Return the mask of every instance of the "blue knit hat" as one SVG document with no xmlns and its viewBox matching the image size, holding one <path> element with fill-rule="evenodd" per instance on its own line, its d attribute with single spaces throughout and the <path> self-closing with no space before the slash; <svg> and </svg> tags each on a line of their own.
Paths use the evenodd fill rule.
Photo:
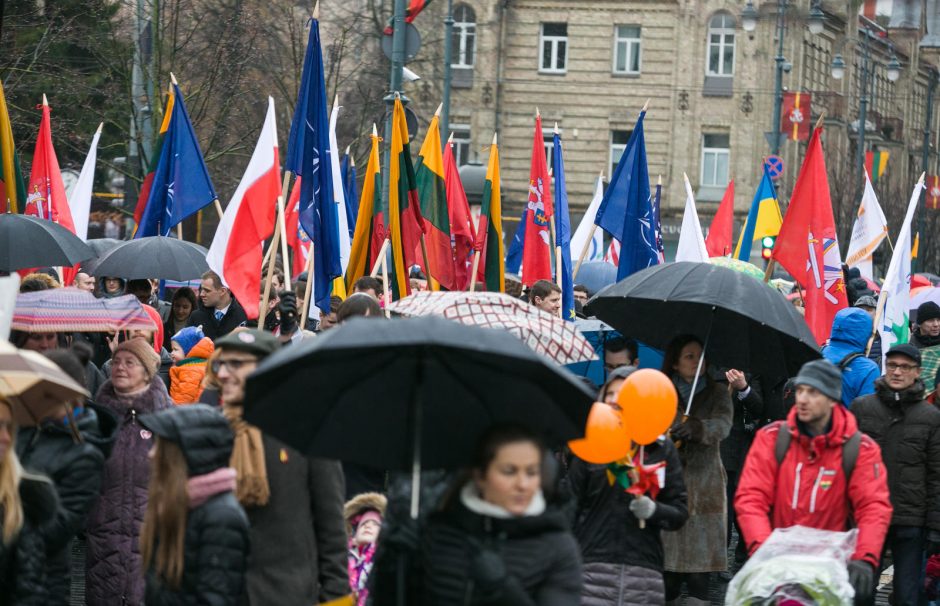
<svg viewBox="0 0 940 606">
<path fill-rule="evenodd" d="M 200 341 L 205 337 L 201 326 L 196 327 L 186 327 L 175 334 L 171 339 L 179 344 L 185 355 L 188 356 L 190 352 L 195 346 Z"/>
</svg>

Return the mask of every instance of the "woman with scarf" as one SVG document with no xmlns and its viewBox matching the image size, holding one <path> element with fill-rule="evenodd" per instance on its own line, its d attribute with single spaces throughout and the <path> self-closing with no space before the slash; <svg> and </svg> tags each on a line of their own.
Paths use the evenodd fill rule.
<svg viewBox="0 0 940 606">
<path fill-rule="evenodd" d="M 356 606 L 365 606 L 369 594 L 367 586 L 369 575 L 373 566 L 377 539 L 382 526 L 387 500 L 384 495 L 372 492 L 358 494 L 344 505 L 344 511 L 349 544 L 348 553 L 348 567 L 350 587 L 356 599 Z"/>
<path fill-rule="evenodd" d="M 687 585 L 687 606 L 703 606 L 709 603 L 709 589 L 710 573 L 726 571 L 727 567 L 727 519 L 726 476 L 720 458 L 719 443 L 728 436 L 732 424 L 733 408 L 727 386 L 716 384 L 708 374 L 701 342 L 692 335 L 675 337 L 666 349 L 662 371 L 671 378 L 679 394 L 676 417 L 671 430 L 671 437 L 678 449 L 687 493 L 689 518 L 680 530 L 663 532 L 662 536 L 665 554 L 664 575 L 667 604 L 678 603 L 683 582 Z M 691 406 L 686 414 L 687 405 L 691 399 Z"/>
<path fill-rule="evenodd" d="M 149 452 L 153 445 L 153 434 L 138 421 L 141 415 L 172 407 L 173 403 L 162 380 L 157 376 L 160 360 L 152 345 L 142 338 L 136 337 L 123 342 L 116 347 L 112 362 L 111 378 L 101 387 L 96 398 L 96 404 L 117 416 L 122 421 L 103 471 L 100 495 L 91 510 L 86 525 L 87 550 L 86 557 L 86 603 L 90 606 L 120 604 L 141 605 L 144 598 L 144 576 L 138 538 L 147 503 L 150 478 Z"/>
<path fill-rule="evenodd" d="M 146 602 L 148 606 L 190 604 L 237 605 L 243 592 L 249 548 L 249 527 L 247 517 L 234 495 L 236 472 L 228 466 L 233 444 L 233 436 L 227 421 L 217 410 L 205 405 L 195 404 L 140 416 L 140 423 L 156 437 L 152 453 L 149 498 L 140 537 L 140 544 L 146 576 Z"/>
<path fill-rule="evenodd" d="M 661 486 L 641 496 L 630 494 L 618 483 L 611 484 L 607 475 L 618 472 L 617 465 L 590 464 L 574 456 L 568 468 L 567 483 L 576 501 L 574 530 L 584 561 L 582 606 L 651 606 L 664 604 L 662 530 L 674 531 L 681 528 L 688 516 L 686 493 L 679 456 L 671 440 L 662 435 L 657 441 L 643 448 L 642 464 L 659 477 Z M 625 380 L 635 369 L 631 367 L 620 367 L 611 372 L 599 395 L 599 400 L 618 410 L 617 394 Z M 634 461 L 640 462 L 638 452 Z"/>
</svg>

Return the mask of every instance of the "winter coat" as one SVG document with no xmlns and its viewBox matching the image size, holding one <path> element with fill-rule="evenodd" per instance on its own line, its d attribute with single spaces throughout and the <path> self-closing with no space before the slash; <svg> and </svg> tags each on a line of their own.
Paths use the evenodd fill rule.
<svg viewBox="0 0 940 606">
<path fill-rule="evenodd" d="M 243 595 L 249 552 L 249 523 L 244 511 L 230 490 L 215 495 L 188 512 L 185 531 L 183 575 L 178 589 L 170 588 L 151 567 L 146 574 L 146 606 L 195 606 L 200 605 L 235 606 Z M 193 406 L 193 418 L 188 420 L 179 442 L 191 473 L 210 472 L 228 466 L 232 447 L 230 433 L 222 436 L 221 431 L 227 428 L 216 423 L 200 423 L 205 416 Z M 205 409 L 207 414 L 220 415 L 217 411 Z M 268 599 L 278 600 L 278 593 L 273 593 Z"/>
<path fill-rule="evenodd" d="M 738 472 L 741 468 L 757 428 L 764 418 L 765 408 L 761 391 L 762 387 L 760 380 L 755 377 L 749 377 L 746 397 L 741 397 L 742 392 L 732 391 L 731 400 L 733 407 L 733 416 L 731 428 L 728 437 L 720 442 L 720 451 L 722 463 L 726 471 L 733 472 Z"/>
<path fill-rule="evenodd" d="M 39 527 L 46 549 L 45 574 L 49 597 L 46 604 L 68 604 L 70 592 L 70 542 L 84 527 L 89 513 L 100 491 L 104 465 L 116 435 L 118 426 L 118 419 L 107 410 L 93 405 L 87 405 L 74 419 L 84 441 L 77 443 L 68 427 L 61 421 L 44 422 L 40 427 L 22 427 L 17 434 L 16 450 L 22 464 L 28 470 L 46 475 L 52 480 L 58 497 L 58 503 L 54 517 Z"/>
<path fill-rule="evenodd" d="M 44 476 L 25 474 L 20 479 L 19 492 L 24 515 L 24 522 L 18 534 L 14 536 L 10 544 L 6 544 L 0 539 L 0 606 L 44 606 L 57 601 L 62 596 L 52 596 L 48 582 L 46 549 L 40 528 L 54 519 L 59 506 L 54 484 Z M 0 518 L 0 538 L 2 535 L 2 518 Z"/>
<path fill-rule="evenodd" d="M 907 526 L 925 527 L 940 532 L 940 410 L 925 401 L 923 383 L 918 379 L 908 388 L 899 392 L 893 391 L 882 377 L 876 381 L 876 393 L 853 401 L 852 407 L 859 429 L 876 441 L 880 447 L 887 474 L 893 511 L 892 524 Z"/>
<path fill-rule="evenodd" d="M 838 367 L 849 355 L 862 354 L 850 361 L 842 370 L 842 402 L 847 408 L 856 397 L 874 393 L 874 382 L 881 375 L 880 366 L 864 356 L 873 326 L 871 317 L 861 308 L 846 308 L 839 311 L 834 318 L 829 344 L 821 350 L 824 357 Z"/>
<path fill-rule="evenodd" d="M 584 587 L 580 604 L 584 606 L 662 606 L 665 602 L 665 587 L 662 573 L 649 568 L 619 564 L 593 562 L 584 564 L 583 576 Z"/>
<path fill-rule="evenodd" d="M 271 498 L 266 506 L 246 509 L 251 528 L 252 553 L 247 574 L 247 592 L 250 606 L 267 605 L 299 606 L 325 602 L 349 594 L 345 522 L 343 517 L 344 493 L 342 470 L 337 462 L 308 458 L 267 435 L 262 433 L 266 468 Z"/>
<path fill-rule="evenodd" d="M 581 565 L 578 547 L 563 513 L 549 507 L 542 514 L 504 519 L 481 515 L 470 510 L 461 498 L 455 498 L 450 506 L 430 517 L 422 538 L 421 551 L 423 570 L 423 606 L 463 605 L 510 606 L 577 606 L 581 592 Z M 483 551 L 498 558 L 505 570 L 505 579 L 500 585 L 497 597 L 483 601 L 471 572 Z"/>
<path fill-rule="evenodd" d="M 843 445 L 858 429 L 854 416 L 842 407 L 834 405 L 829 430 L 823 435 L 811 436 L 801 429 L 794 408 L 785 422 L 768 426 L 759 431 L 746 460 L 740 479 L 734 503 L 738 522 L 750 553 L 754 552 L 768 537 L 773 529 L 801 525 L 824 530 L 846 531 L 853 517 L 859 530 L 856 550 L 851 559 L 863 559 L 877 568 L 892 511 L 888 490 L 886 472 L 878 443 L 862 434 L 857 461 L 848 482 L 843 473 L 842 455 Z M 778 431 L 790 431 L 791 443 L 782 463 L 778 466 L 775 452 Z"/>
<path fill-rule="evenodd" d="M 237 300 L 233 298 L 231 304 L 221 321 L 217 321 L 214 316 L 215 308 L 200 307 L 192 313 L 188 322 L 188 326 L 202 326 L 204 335 L 214 341 L 231 332 L 238 327 L 247 325 L 247 317 L 244 310 Z"/>
<path fill-rule="evenodd" d="M 159 352 L 160 356 L 160 365 L 157 375 L 164 384 L 165 388 L 169 390 L 171 385 L 170 376 L 170 370 L 173 366 L 172 358 L 166 348 L 161 347 Z M 112 362 L 110 359 L 102 366 L 101 371 L 107 380 L 111 378 L 111 368 Z"/>
<path fill-rule="evenodd" d="M 567 483 L 576 501 L 576 512 L 573 531 L 581 550 L 584 563 L 602 563 L 623 564 L 648 568 L 661 573 L 663 569 L 663 549 L 660 530 L 676 530 L 684 524 L 688 516 L 686 491 L 678 452 L 670 439 L 664 439 L 645 447 L 645 464 L 650 465 L 665 461 L 665 482 L 655 499 L 657 505 L 655 513 L 646 522 L 646 528 L 640 529 L 637 519 L 629 509 L 630 502 L 636 498 L 616 484 L 612 486 L 608 480 L 607 465 L 591 464 L 574 457 L 568 469 Z"/>
<path fill-rule="evenodd" d="M 150 468 L 148 454 L 154 443 L 152 435 L 138 423 L 136 416 L 173 406 L 162 380 L 155 377 L 145 391 L 130 398 L 123 398 L 117 395 L 110 380 L 100 389 L 96 399 L 99 405 L 118 415 L 122 422 L 111 455 L 106 461 L 100 495 L 91 511 L 86 528 L 87 547 L 86 558 L 86 601 L 89 606 L 119 604 L 139 605 L 143 602 L 144 582 L 138 538 L 146 507 Z"/>
<path fill-rule="evenodd" d="M 207 359 L 214 352 L 214 345 L 209 338 L 203 337 L 191 350 L 185 359 L 169 369 L 170 381 L 170 396 L 176 404 L 182 404 L 198 402 L 203 389 L 202 385 L 206 372 Z"/>
<path fill-rule="evenodd" d="M 936 337 L 931 337 L 920 333 L 919 329 L 916 329 L 911 332 L 910 343 L 919 349 L 922 358 L 921 363 L 921 373 L 920 378 L 924 383 L 926 392 L 934 391 L 936 387 L 935 381 L 940 367 L 940 336 Z"/>
<path fill-rule="evenodd" d="M 719 443 L 729 435 L 733 411 L 727 386 L 708 381 L 705 388 L 694 397 L 689 416 L 703 428 L 701 438 L 683 443 L 678 449 L 687 496 L 689 518 L 683 527 L 676 531 L 664 531 L 662 535 L 665 557 L 664 567 L 665 571 L 685 573 L 725 571 L 727 567 L 727 519 L 726 474 L 720 459 Z M 686 405 L 680 396 L 675 424 L 681 420 Z"/>
</svg>

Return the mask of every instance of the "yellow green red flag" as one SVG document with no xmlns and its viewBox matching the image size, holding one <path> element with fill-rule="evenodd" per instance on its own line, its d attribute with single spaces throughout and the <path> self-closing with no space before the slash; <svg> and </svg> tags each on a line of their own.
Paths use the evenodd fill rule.
<svg viewBox="0 0 940 606">
<path fill-rule="evenodd" d="M 475 245 L 481 254 L 477 275 L 479 280 L 483 282 L 487 291 L 505 292 L 505 258 L 502 227 L 500 178 L 497 136 L 494 134 L 485 178 L 481 210 Z"/>
<path fill-rule="evenodd" d="M 19 205 L 21 201 L 25 204 L 26 196 L 26 190 L 13 140 L 12 130 L 3 88 L 0 81 L 0 212 L 19 212 Z"/>
</svg>

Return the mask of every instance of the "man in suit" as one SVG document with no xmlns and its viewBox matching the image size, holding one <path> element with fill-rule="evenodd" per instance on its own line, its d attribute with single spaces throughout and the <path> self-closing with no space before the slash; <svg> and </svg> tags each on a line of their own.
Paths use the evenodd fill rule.
<svg viewBox="0 0 940 606">
<path fill-rule="evenodd" d="M 202 303 L 202 308 L 195 311 L 190 317 L 188 326 L 202 326 L 204 335 L 215 341 L 240 326 L 245 326 L 247 319 L 244 309 L 232 295 L 230 290 L 224 286 L 220 276 L 212 271 L 208 271 L 202 275 L 199 296 Z"/>
</svg>

